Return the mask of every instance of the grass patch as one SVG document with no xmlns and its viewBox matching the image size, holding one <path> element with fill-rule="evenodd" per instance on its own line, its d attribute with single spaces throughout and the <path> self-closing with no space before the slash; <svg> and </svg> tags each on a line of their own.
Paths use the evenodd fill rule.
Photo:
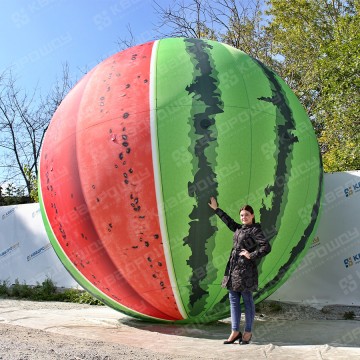
<svg viewBox="0 0 360 360">
<path fill-rule="evenodd" d="M 0 297 L 5 297 L 9 295 L 9 289 L 8 291 L 9 286 L 9 282 L 7 281 L 2 281 L 2 283 L 0 285 Z"/>
<path fill-rule="evenodd" d="M 355 318 L 355 313 L 352 311 L 348 311 L 350 312 L 345 312 L 343 316 L 345 320 L 354 320 Z"/>
<path fill-rule="evenodd" d="M 279 312 L 283 309 L 282 308 L 281 304 L 280 304 L 276 302 L 270 302 L 269 305 L 270 312 Z"/>
<path fill-rule="evenodd" d="M 321 310 L 322 313 L 326 314 L 330 314 L 331 312 L 331 310 L 327 308 L 323 307 Z"/>
<path fill-rule="evenodd" d="M 103 303 L 84 290 L 68 289 L 58 289 L 52 280 L 47 278 L 40 284 L 38 283 L 34 286 L 27 285 L 25 282 L 21 283 L 16 279 L 14 284 L 10 285 L 8 280 L 4 281 L 0 284 L 0 297 L 3 298 L 26 299 L 36 301 L 56 301 L 77 303 L 95 305 L 104 305 Z"/>
<path fill-rule="evenodd" d="M 275 301 L 263 301 L 263 302 L 256 304 L 256 312 L 271 313 L 275 313 L 279 312 L 283 310 L 283 308 L 281 304 Z"/>
</svg>

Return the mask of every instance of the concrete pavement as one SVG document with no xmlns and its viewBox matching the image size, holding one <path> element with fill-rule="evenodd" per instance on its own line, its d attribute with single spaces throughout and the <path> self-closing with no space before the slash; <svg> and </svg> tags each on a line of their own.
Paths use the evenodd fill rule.
<svg viewBox="0 0 360 360">
<path fill-rule="evenodd" d="M 229 359 L 274 359 L 278 360 L 287 359 L 360 359 L 360 322 L 355 320 L 275 320 L 255 320 L 253 341 L 249 345 L 241 346 L 237 344 L 223 345 L 223 340 L 227 338 L 230 328 L 229 319 L 206 325 L 183 325 L 147 323 L 131 318 L 105 306 L 93 306 L 77 304 L 47 303 L 0 299 L 0 322 L 32 328 L 75 337 L 128 345 L 147 349 L 158 353 L 171 354 L 179 357 L 190 358 L 218 359 L 223 357 Z"/>
</svg>

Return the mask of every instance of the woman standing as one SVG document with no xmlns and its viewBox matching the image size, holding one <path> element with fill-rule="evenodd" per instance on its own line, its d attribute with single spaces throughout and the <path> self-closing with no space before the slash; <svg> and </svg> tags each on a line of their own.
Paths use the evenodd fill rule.
<svg viewBox="0 0 360 360">
<path fill-rule="evenodd" d="M 240 344 L 248 344 L 252 336 L 252 329 L 255 313 L 255 305 L 253 299 L 252 292 L 258 289 L 258 273 L 256 260 L 268 254 L 271 250 L 270 245 L 261 229 L 260 224 L 256 223 L 253 208 L 249 205 L 243 206 L 240 210 L 240 220 L 242 225 L 236 222 L 222 210 L 218 206 L 216 199 L 211 196 L 209 205 L 234 234 L 233 239 L 233 245 L 227 265 L 222 283 L 222 287 L 227 288 L 229 292 L 232 331 L 228 339 L 223 344 L 231 344 L 238 340 Z M 241 335 L 240 328 L 241 308 L 240 301 L 241 296 L 245 307 L 245 331 Z"/>
</svg>

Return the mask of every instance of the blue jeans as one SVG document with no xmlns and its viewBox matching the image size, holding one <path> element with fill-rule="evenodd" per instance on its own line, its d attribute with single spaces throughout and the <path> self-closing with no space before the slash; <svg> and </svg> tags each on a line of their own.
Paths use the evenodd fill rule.
<svg viewBox="0 0 360 360">
<path fill-rule="evenodd" d="M 241 292 L 238 292 L 230 290 L 229 291 L 230 308 L 231 316 L 231 325 L 233 331 L 240 331 L 241 306 L 240 299 L 242 296 L 245 309 L 245 332 L 251 332 L 254 319 L 255 315 L 255 305 L 253 299 L 252 292 L 249 290 L 245 290 Z"/>
</svg>

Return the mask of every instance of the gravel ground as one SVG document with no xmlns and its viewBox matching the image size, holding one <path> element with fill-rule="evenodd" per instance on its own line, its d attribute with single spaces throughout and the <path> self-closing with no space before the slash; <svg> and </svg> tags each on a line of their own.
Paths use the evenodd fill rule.
<svg viewBox="0 0 360 360">
<path fill-rule="evenodd" d="M 137 347 L 133 347 L 125 345 L 77 338 L 69 336 L 3 323 L 0 322 L 0 359 L 3 360 L 75 360 L 79 359 L 92 360 L 139 359 L 157 360 L 176 359 L 185 359 L 174 355 L 160 354 Z M 266 320 L 278 319 L 293 320 L 312 320 L 316 319 L 323 320 L 339 320 L 344 319 L 344 314 L 353 312 L 355 321 L 360 319 L 360 307 L 346 306 L 327 306 L 320 310 L 307 306 L 265 301 L 257 307 L 257 319 Z M 72 309 L 80 304 L 58 303 L 45 303 L 41 302 L 41 308 L 56 309 Z M 34 309 L 37 303 L 31 302 L 22 302 L 24 308 Z"/>
<path fill-rule="evenodd" d="M 143 349 L 116 344 L 82 339 L 75 339 L 72 337 L 24 327 L 5 324 L 0 324 L 0 360 L 76 360 L 80 359 L 85 360 L 104 360 L 127 359 L 167 360 L 181 358 L 151 352 Z"/>
</svg>

